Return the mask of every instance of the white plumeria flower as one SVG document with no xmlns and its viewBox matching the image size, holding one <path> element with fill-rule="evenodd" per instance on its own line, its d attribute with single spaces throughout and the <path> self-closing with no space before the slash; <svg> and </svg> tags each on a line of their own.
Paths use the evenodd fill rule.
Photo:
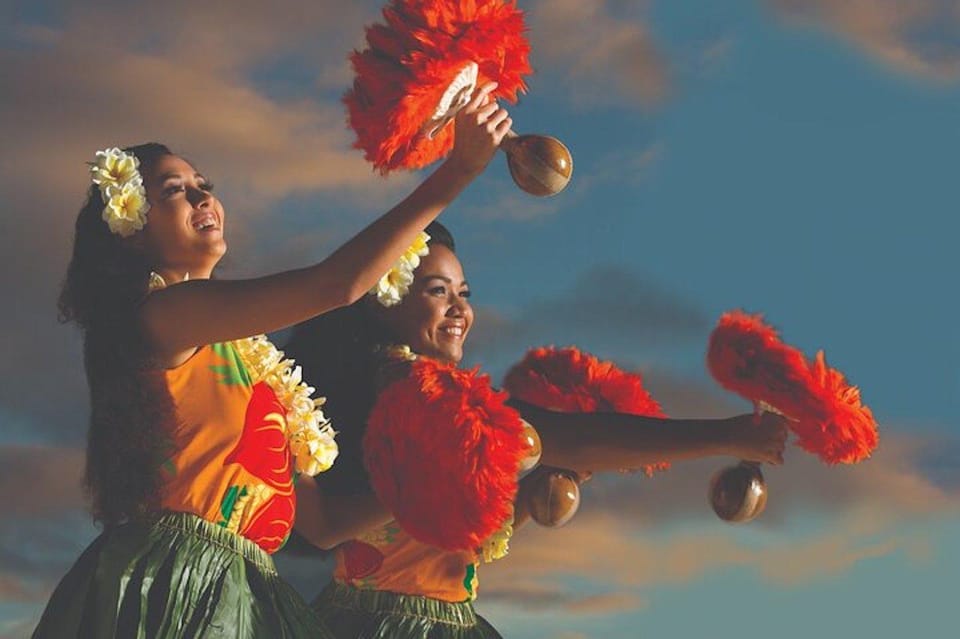
<svg viewBox="0 0 960 639">
<path fill-rule="evenodd" d="M 291 451 L 295 458 L 295 462 L 299 471 L 309 475 L 315 475 L 330 468 L 336 459 L 338 452 L 337 447 L 330 436 L 318 431 L 305 430 L 294 435 L 290 441 Z"/>
<path fill-rule="evenodd" d="M 96 152 L 94 161 L 90 166 L 92 182 L 99 187 L 101 197 L 105 203 L 101 218 L 108 224 L 110 231 L 123 237 L 127 237 L 143 228 L 147 221 L 146 216 L 149 206 L 141 175 L 138 170 L 139 162 L 135 155 L 115 147 Z"/>
<path fill-rule="evenodd" d="M 107 222 L 111 232 L 118 234 L 122 237 L 127 237 L 143 228 L 146 223 L 146 213 L 149 208 L 144 188 L 137 182 L 128 182 L 119 187 L 112 185 L 106 189 L 108 200 L 101 217 Z"/>
<path fill-rule="evenodd" d="M 125 152 L 118 148 L 115 147 L 96 152 L 94 162 L 91 166 L 92 181 L 100 187 L 101 193 L 105 193 L 109 186 L 121 187 L 129 183 L 136 183 L 142 185 L 142 179 L 138 170 L 139 162 L 135 155 Z"/>
<path fill-rule="evenodd" d="M 379 303 L 386 307 L 390 307 L 400 303 L 402 299 L 409 291 L 409 287 L 414 281 L 414 270 L 419 266 L 421 257 L 429 254 L 428 242 L 430 237 L 427 233 L 421 232 L 413 244 L 403 254 L 392 269 L 382 276 L 375 287 L 370 291 L 370 295 L 376 295 Z"/>
</svg>

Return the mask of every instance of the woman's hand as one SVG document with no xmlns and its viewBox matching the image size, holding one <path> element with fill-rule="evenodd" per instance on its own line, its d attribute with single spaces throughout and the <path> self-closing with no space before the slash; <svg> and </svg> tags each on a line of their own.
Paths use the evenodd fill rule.
<svg viewBox="0 0 960 639">
<path fill-rule="evenodd" d="M 500 144 L 512 125 L 512 121 L 506 109 L 500 107 L 496 101 L 490 99 L 490 93 L 497 87 L 497 83 L 491 82 L 478 88 L 470 102 L 455 117 L 454 147 L 447 161 L 465 173 L 472 175 L 479 174 L 491 160 Z"/>
<path fill-rule="evenodd" d="M 752 413 L 732 417 L 727 420 L 729 454 L 739 457 L 744 460 L 774 464 L 782 464 L 787 432 L 787 418 L 774 412 L 763 412 L 758 416 Z"/>
</svg>

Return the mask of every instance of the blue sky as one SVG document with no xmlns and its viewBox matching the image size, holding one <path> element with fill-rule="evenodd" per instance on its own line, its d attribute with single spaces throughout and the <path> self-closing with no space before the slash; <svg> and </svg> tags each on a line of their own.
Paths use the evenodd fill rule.
<svg viewBox="0 0 960 639">
<path fill-rule="evenodd" d="M 956 592 L 960 523 L 960 364 L 958 273 L 956 149 L 960 147 L 960 2 L 944 0 L 766 0 L 696 1 L 530 0 L 518 3 L 528 14 L 534 68 L 529 92 L 512 111 L 517 131 L 553 133 L 574 153 L 575 173 L 568 191 L 544 201 L 516 191 L 500 157 L 443 217 L 457 239 L 479 313 L 469 357 L 497 377 L 530 346 L 571 343 L 644 372 L 651 389 L 673 415 L 725 416 L 745 407 L 708 380 L 702 362 L 707 336 L 720 313 L 737 307 L 763 313 L 794 344 L 812 354 L 818 347 L 860 387 L 882 426 L 876 457 L 857 467 L 829 468 L 793 447 L 784 467 L 768 471 L 772 501 L 763 518 L 742 528 L 716 521 L 704 500 L 705 484 L 722 459 L 680 465 L 652 480 L 632 476 L 597 478 L 585 488 L 582 512 L 563 530 L 524 529 L 516 538 L 509 558 L 482 571 L 479 607 L 507 637 L 695 636 L 737 637 L 753 627 L 779 637 L 932 636 L 955 624 L 950 593 Z M 78 341 L 72 329 L 57 326 L 53 302 L 69 251 L 71 226 L 86 187 L 85 161 L 99 148 L 157 139 L 181 151 L 213 178 L 232 218 L 224 278 L 258 274 L 317 261 L 411 188 L 417 175 L 376 176 L 351 146 L 339 97 L 351 80 L 345 54 L 362 43 L 362 26 L 378 19 L 379 2 L 172 3 L 98 2 L 79 10 L 64 2 L 9 2 L 0 31 L 0 185 L 7 205 L 0 215 L 0 292 L 11 302 L 0 320 L 4 357 L 0 362 L 0 491 L 9 514 L 0 525 L 0 637 L 27 635 L 52 586 L 93 536 L 79 488 L 86 405 Z M 286 557 L 281 566 L 307 596 L 322 586 L 328 566 Z"/>
</svg>

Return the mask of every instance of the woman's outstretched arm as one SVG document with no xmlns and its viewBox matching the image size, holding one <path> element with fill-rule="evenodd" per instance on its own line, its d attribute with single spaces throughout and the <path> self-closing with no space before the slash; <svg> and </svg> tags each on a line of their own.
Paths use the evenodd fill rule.
<svg viewBox="0 0 960 639">
<path fill-rule="evenodd" d="M 786 439 L 786 418 L 772 413 L 763 413 L 759 418 L 752 414 L 720 419 L 667 419 L 606 412 L 586 413 L 567 413 L 548 410 L 515 399 L 509 402 L 520 410 L 522 416 L 536 428 L 542 440 L 542 464 L 579 471 L 606 471 L 640 467 L 665 461 L 676 461 L 719 455 L 728 455 L 752 461 L 780 464 Z"/>
<path fill-rule="evenodd" d="M 508 113 L 486 97 L 496 85 L 492 83 L 482 88 L 456 118 L 455 147 L 448 159 L 405 199 L 321 262 L 313 266 L 254 279 L 235 281 L 204 280 L 187 282 L 155 292 L 143 304 L 141 317 L 149 342 L 160 356 L 174 357 L 197 346 L 277 330 L 357 300 L 387 272 L 418 235 L 488 164 L 511 123 Z"/>
</svg>

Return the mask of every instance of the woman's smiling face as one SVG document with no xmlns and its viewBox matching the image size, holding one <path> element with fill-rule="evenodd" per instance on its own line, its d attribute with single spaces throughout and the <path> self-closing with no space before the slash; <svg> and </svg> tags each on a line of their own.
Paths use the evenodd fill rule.
<svg viewBox="0 0 960 639">
<path fill-rule="evenodd" d="M 416 352 L 429 357 L 453 363 L 459 363 L 463 356 L 463 346 L 475 317 L 468 299 L 471 293 L 460 262 L 451 249 L 439 244 L 431 244 L 428 255 L 422 258 L 408 293 L 399 305 L 383 310 L 385 321 L 399 340 Z"/>
<path fill-rule="evenodd" d="M 166 155 L 158 159 L 148 174 L 143 176 L 150 205 L 144 234 L 147 248 L 159 268 L 168 268 L 182 272 L 189 272 L 194 276 L 206 277 L 226 251 L 224 236 L 224 209 L 212 192 L 212 185 L 187 162 L 177 155 Z"/>
</svg>

